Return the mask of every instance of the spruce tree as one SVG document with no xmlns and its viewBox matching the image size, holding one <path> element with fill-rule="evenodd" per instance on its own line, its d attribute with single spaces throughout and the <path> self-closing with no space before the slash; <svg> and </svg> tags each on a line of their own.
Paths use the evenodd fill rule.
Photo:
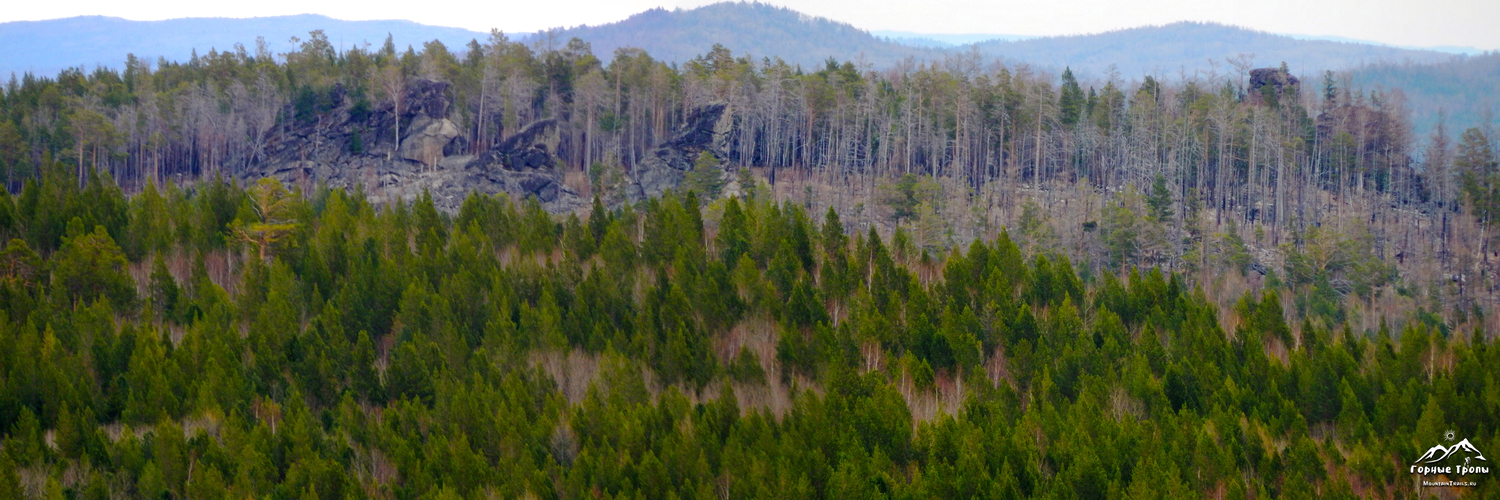
<svg viewBox="0 0 1500 500">
<path fill-rule="evenodd" d="M 1462 134 L 1453 162 L 1454 167 L 1460 172 L 1460 185 L 1469 209 L 1484 225 L 1493 224 L 1500 213 L 1500 164 L 1497 160 L 1489 139 L 1483 131 L 1477 128 L 1470 128 Z"/>
<path fill-rule="evenodd" d="M 1153 181 L 1150 194 L 1147 197 L 1146 202 L 1154 219 L 1159 222 L 1169 222 L 1173 215 L 1171 191 L 1168 188 L 1166 179 L 1163 175 L 1158 173 L 1155 177 Z"/>
<path fill-rule="evenodd" d="M 1063 124 L 1070 127 L 1077 124 L 1087 104 L 1084 94 L 1070 68 L 1065 68 L 1062 78 L 1059 103 L 1059 118 Z"/>
</svg>

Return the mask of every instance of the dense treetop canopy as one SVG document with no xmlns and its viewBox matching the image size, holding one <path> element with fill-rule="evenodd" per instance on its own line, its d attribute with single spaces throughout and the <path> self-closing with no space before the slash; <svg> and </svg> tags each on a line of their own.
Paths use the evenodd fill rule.
<svg viewBox="0 0 1500 500">
<path fill-rule="evenodd" d="M 128 199 L 106 178 L 91 175 L 80 190 L 65 166 L 57 166 L 17 198 L 0 197 L 0 232 L 13 239 L 0 257 L 0 498 L 583 498 L 947 498 L 1198 498 L 1344 498 L 1417 494 L 1404 466 L 1451 429 L 1487 450 L 1499 438 L 1500 353 L 1481 332 L 1448 332 L 1419 321 L 1363 332 L 1300 323 L 1274 291 L 1246 294 L 1232 310 L 1222 310 L 1178 276 L 1145 269 L 1081 277 L 1061 254 L 1024 254 L 1007 232 L 947 254 L 927 254 L 903 230 L 891 237 L 849 230 L 833 210 L 819 217 L 798 204 L 741 196 L 703 210 L 695 192 L 559 218 L 528 201 L 474 195 L 453 215 L 439 213 L 425 196 L 409 205 L 370 206 L 358 192 L 205 182 L 191 189 L 150 187 Z M 1497 483 L 1481 478 L 1478 494 L 1493 493 Z"/>
</svg>

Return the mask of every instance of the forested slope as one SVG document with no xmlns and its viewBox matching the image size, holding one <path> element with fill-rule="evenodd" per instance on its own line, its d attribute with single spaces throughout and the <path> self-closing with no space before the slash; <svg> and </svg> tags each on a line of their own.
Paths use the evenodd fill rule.
<svg viewBox="0 0 1500 500">
<path fill-rule="evenodd" d="M 374 203 L 412 198 L 429 189 L 444 210 L 456 210 L 465 192 L 501 183 L 518 198 L 533 191 L 553 210 L 570 211 L 598 196 L 611 209 L 641 199 L 637 187 L 654 178 L 661 190 L 684 178 L 708 200 L 732 193 L 742 166 L 770 182 L 775 199 L 797 201 L 816 214 L 832 207 L 862 232 L 872 226 L 884 236 L 905 225 L 917 246 L 937 255 L 1009 228 L 1022 245 L 1065 253 L 1088 274 L 1116 273 L 1133 266 L 1181 272 L 1224 308 L 1249 289 L 1277 288 L 1292 309 L 1330 327 L 1374 331 L 1381 323 L 1431 315 L 1446 331 L 1499 326 L 1492 214 L 1500 178 L 1493 149 L 1498 135 L 1479 126 L 1430 137 L 1416 135 L 1403 92 L 1333 73 L 1298 83 L 1291 68 L 1259 68 L 1242 74 L 1086 81 L 966 56 L 879 72 L 830 61 L 810 72 L 781 62 L 739 56 L 720 45 L 683 65 L 671 66 L 642 51 L 619 51 L 605 64 L 581 39 L 540 51 L 499 34 L 459 55 L 438 41 L 404 52 L 395 45 L 339 52 L 325 33 L 313 32 L 297 51 L 278 55 L 212 51 L 195 60 L 154 66 L 137 60 L 123 70 L 66 71 L 53 78 L 28 77 L 8 86 L 0 106 L 0 168 L 12 193 L 54 161 L 69 164 L 81 185 L 88 167 L 107 172 L 129 193 L 148 185 L 189 184 L 217 176 L 254 180 L 268 174 L 310 190 L 320 183 L 361 191 Z M 680 139 L 712 135 L 711 149 L 671 150 Z M 693 128 L 706 109 L 723 109 L 716 122 Z M 663 154 L 678 159 L 662 168 Z"/>
<path fill-rule="evenodd" d="M 1403 498 L 1426 493 L 1407 467 L 1451 431 L 1487 451 L 1500 440 L 1494 226 L 1500 211 L 1500 170 L 1493 131 L 1480 126 L 1419 138 L 1401 92 L 1335 72 L 1299 82 L 1286 66 L 1220 74 L 1086 80 L 962 56 L 877 71 L 841 60 L 803 68 L 717 46 L 677 66 L 635 49 L 599 58 L 582 39 L 535 47 L 498 34 L 461 52 L 440 43 L 343 51 L 317 31 L 291 53 L 208 52 L 190 61 L 21 78 L 6 86 L 0 109 L 0 322 L 0 498 L 709 498 L 714 497 Z M 513 175 L 537 196 L 454 195 L 479 188 L 447 181 Z M 578 204 L 549 203 L 539 193 L 565 194 Z M 1472 496 L 1497 494 L 1487 475 Z"/>
<path fill-rule="evenodd" d="M 150 187 L 127 200 L 107 177 L 89 176 L 82 191 L 60 165 L 14 198 L 0 197 L 0 230 L 9 238 L 0 285 L 0 498 L 659 498 L 1109 498 L 1392 498 L 1418 493 L 1405 465 L 1450 429 L 1485 448 L 1498 439 L 1500 351 L 1482 331 L 1441 333 L 1417 322 L 1388 325 L 1372 333 L 1322 328 L 1286 315 L 1274 293 L 1246 294 L 1227 315 L 1180 277 L 1143 269 L 1082 279 L 1065 256 L 1023 253 L 1007 233 L 937 256 L 918 249 L 904 230 L 891 238 L 846 229 L 833 211 L 819 218 L 753 190 L 703 211 L 696 196 L 668 195 L 633 208 L 556 218 L 530 203 L 475 195 L 450 217 L 424 197 L 411 205 L 370 206 L 356 192 L 287 190 L 271 179 L 248 188 L 208 182 L 191 191 Z M 1476 495 L 1495 494 L 1496 483 L 1482 476 Z"/>
</svg>

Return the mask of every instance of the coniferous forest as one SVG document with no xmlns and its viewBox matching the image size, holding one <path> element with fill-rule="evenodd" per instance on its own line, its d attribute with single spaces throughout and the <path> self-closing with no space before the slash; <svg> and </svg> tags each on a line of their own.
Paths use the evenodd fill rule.
<svg viewBox="0 0 1500 500">
<path fill-rule="evenodd" d="M 1482 331 L 1444 333 L 1414 321 L 1369 333 L 1290 324 L 1275 291 L 1247 294 L 1226 314 L 1180 277 L 1149 269 L 1082 279 L 1066 255 L 1023 254 L 1007 233 L 937 257 L 917 249 L 904 229 L 892 237 L 848 231 L 835 211 L 819 216 L 755 193 L 727 201 L 718 220 L 706 220 L 695 195 L 668 195 L 634 207 L 554 218 L 535 203 L 475 195 L 450 217 L 427 200 L 378 208 L 343 190 L 289 191 L 272 179 L 245 188 L 214 182 L 195 192 L 149 187 L 129 199 L 98 174 L 82 190 L 59 168 L 0 205 L 7 245 L 0 294 L 0 426 L 6 428 L 0 490 L 7 498 L 1017 498 L 1407 498 L 1420 493 L 1405 464 L 1450 429 L 1483 444 L 1496 441 L 1500 352 Z"/>
<path fill-rule="evenodd" d="M 1494 344 L 1491 226 L 1500 184 L 1490 133 L 1477 127 L 1452 138 L 1440 127 L 1418 145 L 1396 91 L 1350 89 L 1336 73 L 1299 87 L 1285 68 L 1200 79 L 1084 82 L 964 59 L 877 71 L 835 61 L 813 71 L 716 49 L 679 69 L 624 49 L 606 66 L 580 41 L 555 49 L 494 39 L 457 57 L 442 47 L 336 53 L 316 32 L 297 54 L 216 52 L 190 62 L 23 79 L 0 99 L 0 157 L 9 187 L 0 196 L 0 499 L 415 498 L 1401 498 L 1500 495 L 1500 486 L 1481 473 L 1474 488 L 1427 488 L 1407 467 L 1449 431 L 1489 452 L 1500 439 L 1500 351 Z M 445 81 L 468 146 L 480 150 L 543 118 L 561 123 L 555 158 L 591 203 L 571 213 L 549 213 L 535 197 L 473 194 L 446 211 L 430 195 L 374 204 L 365 187 L 241 178 L 281 131 L 336 115 L 399 109 L 405 84 Z M 699 104 L 729 101 L 741 118 L 725 157 L 704 153 L 678 190 L 630 203 L 620 181 Z M 389 158 L 402 120 L 395 131 L 372 130 L 337 148 Z"/>
</svg>

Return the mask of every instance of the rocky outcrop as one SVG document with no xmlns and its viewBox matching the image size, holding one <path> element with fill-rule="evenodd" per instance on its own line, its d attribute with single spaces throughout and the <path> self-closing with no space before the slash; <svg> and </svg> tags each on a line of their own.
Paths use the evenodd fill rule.
<svg viewBox="0 0 1500 500">
<path fill-rule="evenodd" d="M 394 137 L 397 114 L 389 101 L 367 111 L 359 111 L 341 86 L 335 86 L 329 97 L 335 108 L 311 120 L 290 121 L 271 133 L 257 158 L 237 173 L 247 183 L 263 177 L 276 177 L 286 183 L 309 187 L 319 184 L 353 189 L 360 186 L 370 202 L 377 204 L 406 202 L 428 191 L 440 209 L 454 213 L 470 192 L 510 195 L 514 200 L 534 196 L 547 210 L 557 213 L 570 211 L 583 205 L 577 193 L 565 186 L 554 152 L 560 136 L 553 120 L 537 121 L 488 150 L 474 153 L 461 128 L 447 115 L 452 101 L 447 95 L 448 83 L 416 80 L 408 85 L 400 115 L 403 135 L 398 142 Z"/>
<path fill-rule="evenodd" d="M 456 211 L 470 192 L 508 195 L 514 199 L 536 198 L 546 210 L 556 213 L 571 211 L 585 205 L 578 193 L 566 185 L 557 152 L 566 135 L 558 122 L 546 118 L 530 124 L 486 150 L 476 152 L 466 138 L 465 130 L 449 116 L 448 83 L 419 81 L 408 83 L 399 117 L 391 101 L 368 107 L 336 85 L 329 97 L 335 108 L 309 119 L 288 120 L 271 133 L 257 158 L 237 173 L 247 183 L 263 177 L 277 177 L 284 182 L 309 188 L 316 185 L 362 189 L 372 204 L 407 202 L 427 191 L 441 210 Z M 669 139 L 651 151 L 626 174 L 623 201 L 633 203 L 661 195 L 666 190 L 678 187 L 705 151 L 716 156 L 720 170 L 734 169 L 730 145 L 735 128 L 734 112 L 726 103 L 714 103 L 694 108 Z M 395 134 L 398 117 L 403 135 L 397 141 Z"/>
<path fill-rule="evenodd" d="M 1295 92 L 1300 83 L 1299 79 L 1289 73 L 1284 66 L 1280 68 L 1260 68 L 1251 70 L 1249 81 L 1252 99 L 1259 99 L 1264 87 L 1270 86 L 1279 94 L 1284 94 L 1290 92 Z"/>
<path fill-rule="evenodd" d="M 678 186 L 702 153 L 708 151 L 720 159 L 721 168 L 729 163 L 729 139 L 733 130 L 734 120 L 732 111 L 726 103 L 716 103 L 698 107 L 691 111 L 686 122 L 675 131 L 672 138 L 646 154 L 630 174 L 631 182 L 626 193 L 630 201 L 635 202 L 660 195 L 668 189 Z"/>
<path fill-rule="evenodd" d="M 517 171 L 524 169 L 536 169 L 555 166 L 555 158 L 549 151 L 554 149 L 559 139 L 556 122 L 550 118 L 532 123 L 516 134 L 504 140 L 499 144 L 475 158 L 473 163 L 484 165 L 494 165 Z"/>
<path fill-rule="evenodd" d="M 543 120 L 534 123 L 491 149 L 466 161 L 464 167 L 501 191 L 520 197 L 534 196 L 548 209 L 555 212 L 570 210 L 581 204 L 578 193 L 563 184 L 563 178 L 557 166 L 557 160 L 549 151 L 553 150 L 559 138 L 556 121 Z"/>
</svg>

